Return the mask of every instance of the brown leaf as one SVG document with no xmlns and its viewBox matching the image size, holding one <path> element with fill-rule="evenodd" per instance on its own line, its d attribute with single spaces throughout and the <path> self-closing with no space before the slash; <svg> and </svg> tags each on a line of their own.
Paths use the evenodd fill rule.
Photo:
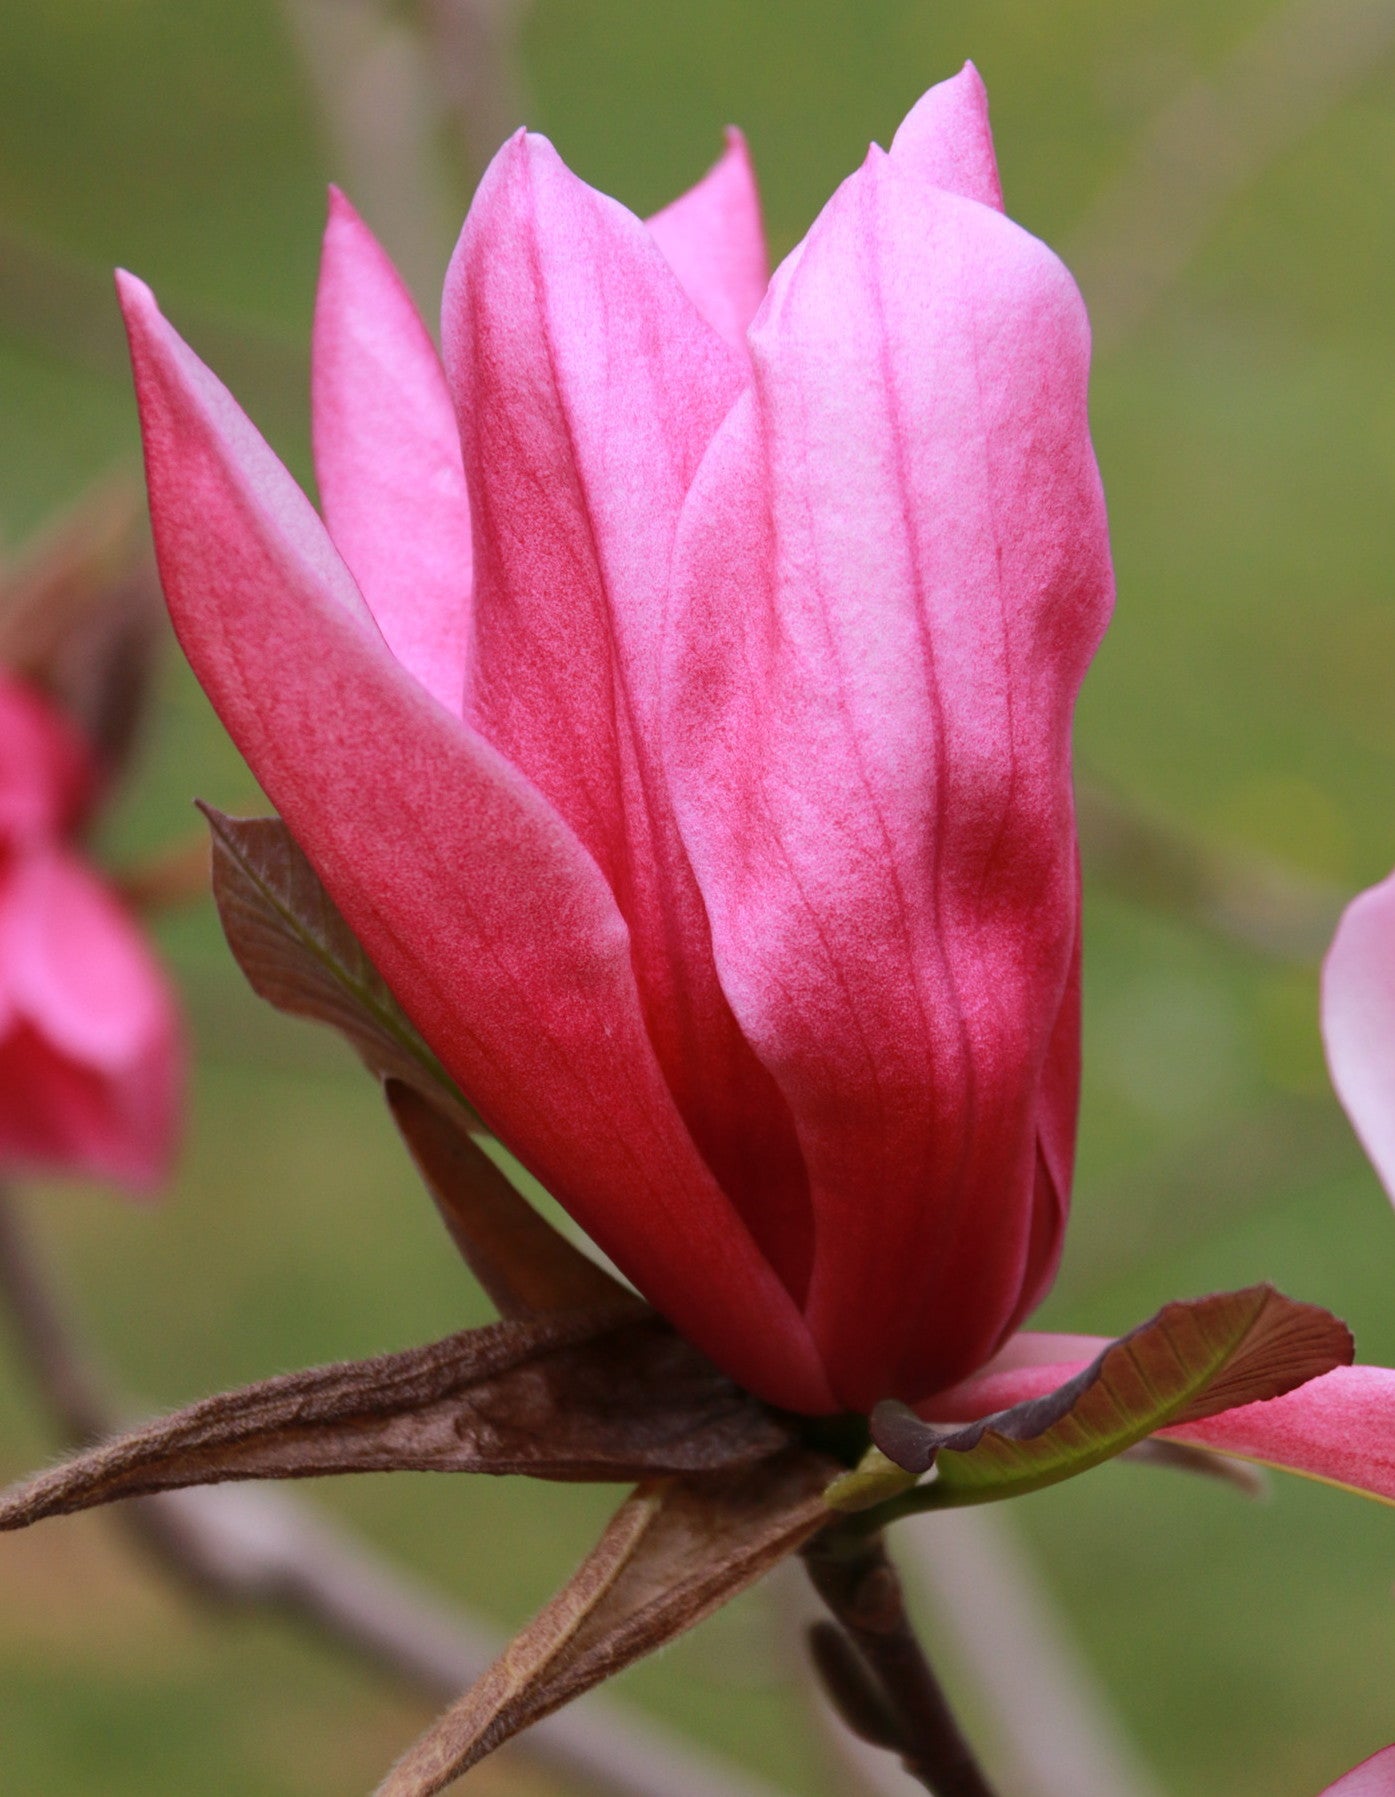
<svg viewBox="0 0 1395 1797">
<path fill-rule="evenodd" d="M 524 1199 L 460 1123 L 423 1094 L 391 1078 L 383 1088 L 393 1117 L 459 1251 L 502 1316 L 522 1316 L 615 1303 L 628 1296 L 624 1287 L 559 1233 Z"/>
<path fill-rule="evenodd" d="M 698 1623 L 811 1538 L 831 1519 L 821 1494 L 834 1469 L 831 1463 L 800 1448 L 739 1473 L 646 1484 L 628 1497 L 579 1571 L 474 1687 L 423 1736 L 379 1787 L 378 1797 L 430 1797 L 517 1733 Z"/>
<path fill-rule="evenodd" d="M 149 538 L 144 495 L 138 483 L 119 478 L 99 485 L 73 506 L 0 583 L 0 664 L 46 694 L 84 736 L 108 779 L 123 771 L 138 736 L 150 695 L 155 658 L 163 633 L 164 607 Z"/>
<path fill-rule="evenodd" d="M 414 1028 L 336 908 L 289 831 L 277 818 L 235 819 L 203 806 L 212 833 L 214 894 L 228 944 L 254 990 L 283 1012 L 330 1024 L 348 1039 L 368 1068 L 382 1078 L 393 1116 L 458 1248 L 505 1317 L 611 1303 L 628 1296 L 624 1288 L 541 1218 L 470 1138 L 484 1126 Z"/>
<path fill-rule="evenodd" d="M 408 1019 L 333 903 L 294 838 L 278 818 L 235 818 L 201 805 L 213 835 L 213 892 L 228 945 L 254 991 L 282 1012 L 329 1024 L 347 1039 L 371 1071 L 424 1092 L 468 1127 L 480 1128 L 478 1118 Z"/>
<path fill-rule="evenodd" d="M 528 1474 L 554 1480 L 620 1480 L 748 1465 L 785 1447 L 789 1433 L 636 1299 L 618 1306 L 489 1325 L 415 1350 L 289 1374 L 207 1399 L 96 1448 L 12 1490 L 0 1503 L 0 1531 L 136 1495 L 232 1480 L 402 1470 Z"/>
<path fill-rule="evenodd" d="M 954 1428 L 927 1424 L 903 1405 L 881 1404 L 872 1416 L 872 1434 L 880 1451 L 912 1474 L 936 1467 L 936 1482 L 890 1500 L 897 1512 L 992 1500 L 1033 1491 L 1096 1466 L 1164 1427 L 1201 1420 L 1241 1405 L 1278 1396 L 1353 1359 L 1353 1340 L 1345 1325 L 1322 1308 L 1287 1298 L 1268 1285 L 1166 1305 L 1148 1322 L 1108 1346 L 1087 1368 L 1053 1392 Z"/>
</svg>

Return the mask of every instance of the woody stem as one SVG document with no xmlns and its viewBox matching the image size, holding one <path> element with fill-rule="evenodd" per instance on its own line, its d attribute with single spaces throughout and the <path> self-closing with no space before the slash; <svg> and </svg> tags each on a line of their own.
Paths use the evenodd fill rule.
<svg viewBox="0 0 1395 1797">
<path fill-rule="evenodd" d="M 805 1548 L 803 1556 L 812 1584 L 859 1658 L 872 1683 L 861 1690 L 829 1688 L 845 1718 L 853 1722 L 857 1712 L 877 1718 L 871 1729 L 858 1729 L 877 1744 L 898 1753 L 907 1771 L 937 1797 L 996 1797 L 956 1719 L 945 1694 L 907 1615 L 900 1579 L 880 1534 L 866 1539 L 843 1533 L 835 1526 Z M 834 1668 L 823 1658 L 825 1683 Z M 847 1687 L 860 1682 L 844 1673 Z"/>
</svg>

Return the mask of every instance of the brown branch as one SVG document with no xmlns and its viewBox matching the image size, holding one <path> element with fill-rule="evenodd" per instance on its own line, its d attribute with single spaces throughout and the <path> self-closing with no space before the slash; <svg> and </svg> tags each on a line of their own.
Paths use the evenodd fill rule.
<svg viewBox="0 0 1395 1797">
<path fill-rule="evenodd" d="M 112 1413 L 93 1371 L 80 1356 L 54 1302 L 16 1208 L 8 1193 L 0 1191 L 0 1304 L 7 1314 L 13 1341 L 46 1412 L 64 1447 L 83 1448 L 109 1433 Z"/>
<path fill-rule="evenodd" d="M 433 1702 L 457 1698 L 499 1656 L 505 1640 L 388 1566 L 344 1531 L 281 1494 L 261 1487 L 216 1486 L 127 1501 L 116 1513 L 159 1570 L 208 1602 L 231 1610 L 274 1610 Z M 519 1748 L 543 1768 L 606 1797 L 778 1797 L 778 1793 L 738 1768 L 710 1760 L 643 1720 L 594 1698 L 586 1707 L 561 1711 L 534 1726 Z M 75 1347 L 11 1198 L 0 1192 L 0 1305 L 42 1405 L 65 1445 L 77 1447 L 111 1434 L 117 1413 L 86 1360 Z"/>
<path fill-rule="evenodd" d="M 853 1726 L 863 1725 L 869 1738 L 899 1754 L 907 1770 L 935 1797 L 994 1797 L 993 1790 L 961 1730 L 934 1671 L 909 1621 L 900 1582 L 880 1536 L 859 1539 L 833 1527 L 812 1543 L 802 1555 L 813 1584 L 871 1678 L 860 1678 L 853 1662 L 838 1662 L 826 1637 L 821 1644 L 820 1668 L 832 1687 L 842 1689 L 841 1708 Z"/>
</svg>

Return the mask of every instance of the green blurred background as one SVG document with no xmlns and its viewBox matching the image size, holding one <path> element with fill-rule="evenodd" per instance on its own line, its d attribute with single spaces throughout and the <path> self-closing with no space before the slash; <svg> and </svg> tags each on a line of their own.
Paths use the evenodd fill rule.
<svg viewBox="0 0 1395 1797">
<path fill-rule="evenodd" d="M 643 212 L 697 177 L 732 119 L 750 135 L 777 254 L 793 245 L 830 189 L 926 86 L 972 55 L 988 79 L 1009 210 L 1074 261 L 1101 330 L 1093 409 L 1114 526 L 1120 609 L 1080 710 L 1081 767 L 1130 807 L 1203 845 L 1290 869 L 1318 905 L 1385 874 L 1395 851 L 1395 26 L 1389 6 L 1261 0 L 691 0 L 537 0 L 520 23 L 521 103 L 579 173 Z M 106 272 L 116 262 L 138 270 L 304 475 L 306 348 L 325 180 L 343 179 L 427 287 L 444 266 L 469 154 L 458 155 L 411 220 L 353 184 L 334 31 L 306 0 L 291 15 L 269 0 L 9 0 L 0 10 L 0 540 L 11 548 L 137 444 Z M 1326 1088 L 1312 956 L 1266 954 L 1127 892 L 1109 840 L 1088 863 L 1086 1081 L 1075 1219 L 1049 1325 L 1116 1332 L 1170 1297 L 1267 1278 L 1347 1315 L 1366 1359 L 1395 1358 L 1395 1221 Z M 410 1344 L 484 1317 L 364 1078 L 339 1045 L 264 1011 L 245 993 L 207 907 L 161 924 L 163 945 L 188 994 L 197 1058 L 187 1156 L 167 1204 L 141 1211 L 84 1189 L 45 1190 L 28 1207 L 86 1328 L 131 1390 L 160 1405 L 303 1363 Z M 1395 1511 L 1284 1480 L 1262 1508 L 1203 1481 L 1116 1466 L 1013 1506 L 1012 1518 L 1141 1756 L 1171 1797 L 1306 1797 L 1395 1734 Z M 0 1792 L 50 1797 L 215 1791 L 293 1797 L 366 1790 L 428 1711 L 273 1621 L 213 1622 L 149 1574 L 106 1518 L 52 1524 L 0 1547 Z M 407 1476 L 332 1482 L 313 1497 L 498 1623 L 520 1621 L 583 1551 L 612 1498 L 608 1492 Z M 761 1594 L 624 1679 L 624 1696 L 795 1792 L 830 1790 Z M 172 653 L 155 733 L 109 833 L 112 855 L 129 859 L 192 830 L 191 796 L 249 809 L 256 790 Z M 14 1476 L 52 1451 L 33 1400 L 0 1361 L 0 1473 Z M 480 1790 L 554 1790 L 515 1755 L 476 1776 Z M 359 154 L 370 187 L 393 170 Z"/>
</svg>

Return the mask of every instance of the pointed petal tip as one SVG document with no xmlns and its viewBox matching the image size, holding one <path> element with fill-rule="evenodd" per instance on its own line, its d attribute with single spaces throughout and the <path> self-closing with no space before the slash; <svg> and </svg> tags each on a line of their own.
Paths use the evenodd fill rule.
<svg viewBox="0 0 1395 1797">
<path fill-rule="evenodd" d="M 321 271 L 316 299 L 317 311 L 323 304 L 327 272 L 340 260 L 366 254 L 386 260 L 386 255 L 373 232 L 351 200 L 337 184 L 331 183 L 327 185 L 326 213 L 321 246 Z M 351 260 L 344 272 L 350 279 L 353 264 Z"/>
<path fill-rule="evenodd" d="M 727 124 L 723 131 L 723 152 L 718 165 L 735 166 L 744 170 L 749 176 L 754 187 L 755 176 L 754 164 L 747 139 L 742 129 L 734 124 Z"/>
<path fill-rule="evenodd" d="M 114 281 L 120 305 L 128 323 L 139 313 L 153 312 L 158 315 L 159 309 L 153 291 L 145 281 L 122 267 L 114 270 Z"/>
<path fill-rule="evenodd" d="M 115 273 L 115 286 L 126 334 L 133 372 L 139 385 L 142 370 L 159 360 L 169 339 L 177 337 L 161 310 L 154 291 L 143 279 L 119 268 Z"/>
<path fill-rule="evenodd" d="M 326 230 L 341 222 L 350 223 L 361 223 L 361 217 L 357 210 L 341 188 L 334 182 L 327 184 L 326 223 Z"/>
<path fill-rule="evenodd" d="M 455 252 L 457 257 L 475 221 L 492 205 L 499 205 L 501 192 L 506 197 L 517 184 L 526 191 L 526 185 L 535 174 L 560 172 L 569 180 L 577 180 L 548 137 L 519 126 L 498 148 L 478 182 Z M 447 288 L 452 276 L 448 270 Z"/>
<path fill-rule="evenodd" d="M 494 159 L 494 164 L 528 162 L 535 159 L 550 163 L 563 164 L 563 160 L 552 141 L 546 134 L 532 131 L 521 126 L 504 141 Z"/>
<path fill-rule="evenodd" d="M 968 60 L 957 74 L 930 87 L 909 111 L 893 138 L 891 156 L 922 181 L 1002 211 L 1003 201 L 992 138 L 987 90 L 976 66 Z"/>
</svg>

